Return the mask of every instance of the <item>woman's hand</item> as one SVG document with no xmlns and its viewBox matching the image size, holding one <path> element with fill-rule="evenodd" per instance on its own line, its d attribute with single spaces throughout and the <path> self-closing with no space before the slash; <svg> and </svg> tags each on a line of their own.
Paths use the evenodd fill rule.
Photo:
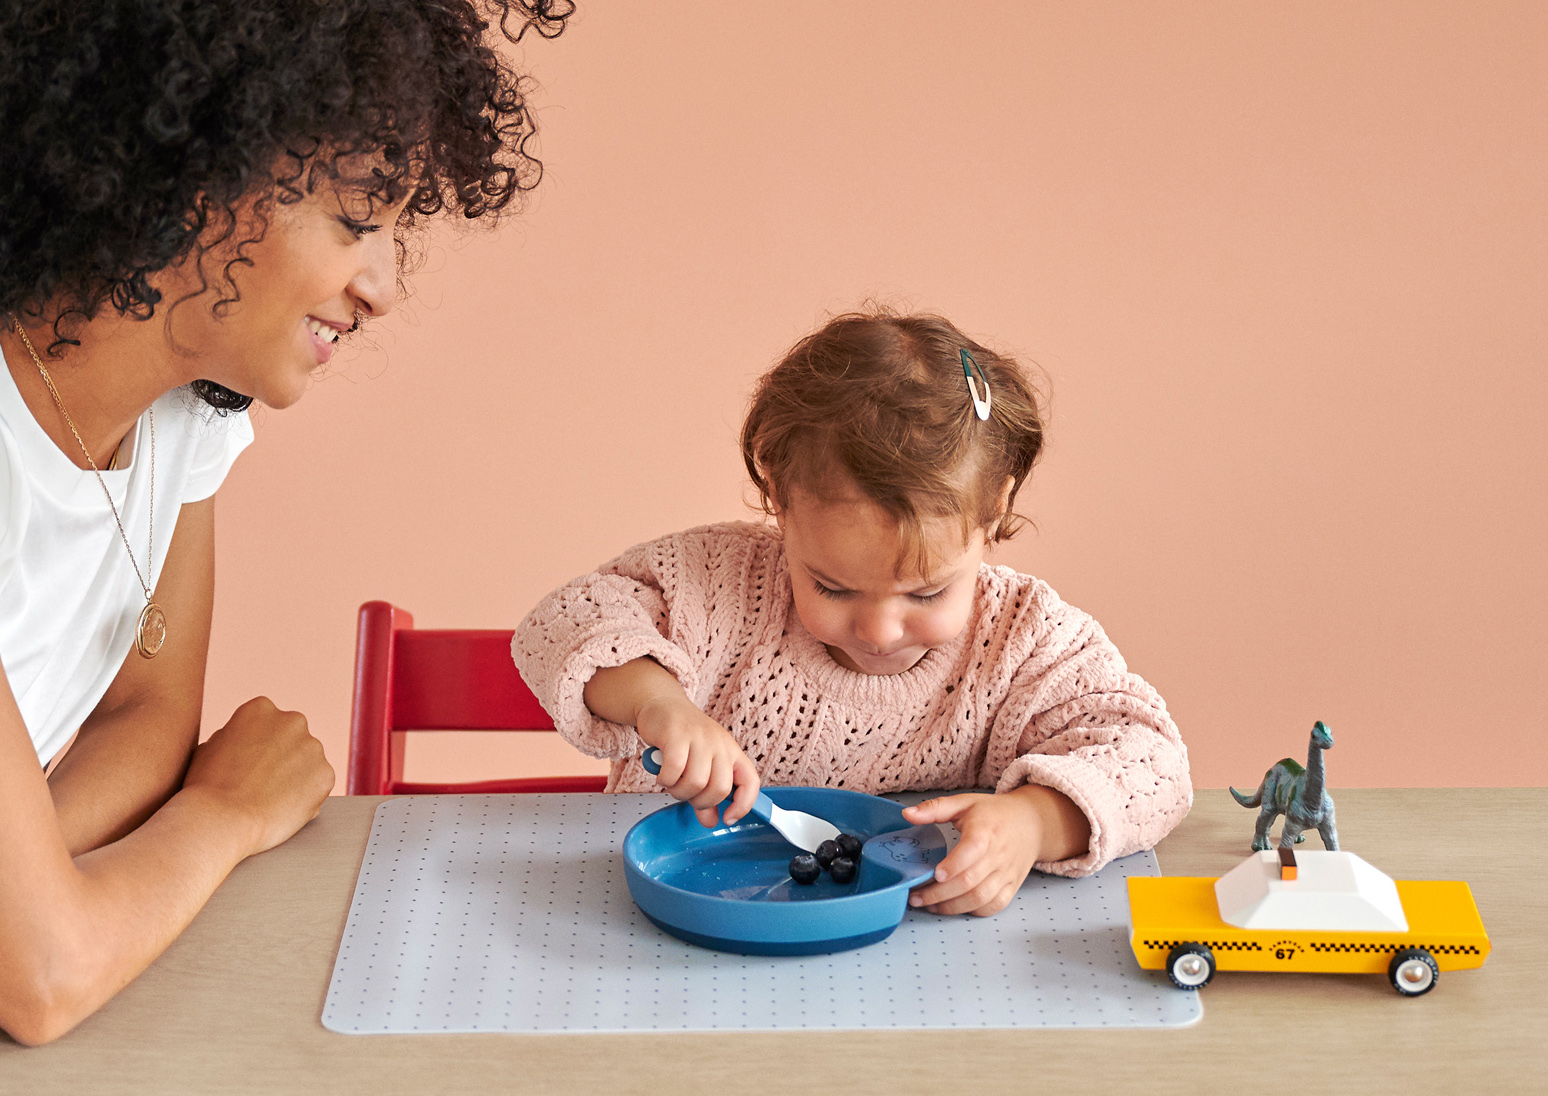
<svg viewBox="0 0 1548 1096">
<path fill-rule="evenodd" d="M 268 850 L 285 841 L 319 813 L 320 807 L 334 786 L 335 772 L 326 760 L 321 743 L 310 734 L 304 714 L 280 710 L 266 697 L 257 697 L 238 708 L 228 723 L 195 750 L 183 786 L 183 793 L 208 799 L 249 827 L 252 839 L 248 855 Z"/>
<path fill-rule="evenodd" d="M 685 696 L 658 695 L 639 706 L 635 727 L 642 741 L 659 749 L 661 770 L 656 779 L 674 798 L 691 803 L 701 824 L 710 829 L 720 824 L 718 805 L 735 791 L 732 803 L 725 811 L 724 822 L 730 826 L 748 813 L 761 787 L 756 768 L 727 730 L 704 713 Z"/>
<path fill-rule="evenodd" d="M 903 810 L 904 818 L 914 825 L 952 821 L 961 834 L 958 844 L 936 868 L 935 881 L 913 890 L 909 905 L 942 914 L 971 913 L 977 916 L 992 916 L 1010 903 L 1036 862 L 1060 860 L 1077 855 L 1089 845 L 1089 823 L 1082 812 L 1064 794 L 1040 785 L 1027 785 L 999 794 L 966 794 L 936 798 Z"/>
</svg>

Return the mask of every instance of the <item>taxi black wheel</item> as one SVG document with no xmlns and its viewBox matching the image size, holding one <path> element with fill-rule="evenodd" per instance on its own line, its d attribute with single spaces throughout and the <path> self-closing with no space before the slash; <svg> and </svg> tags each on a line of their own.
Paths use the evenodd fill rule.
<svg viewBox="0 0 1548 1096">
<path fill-rule="evenodd" d="M 1412 997 L 1423 995 L 1433 989 L 1439 977 L 1438 965 L 1429 951 L 1422 948 L 1399 949 L 1394 955 L 1389 965 L 1388 976 L 1393 987 L 1402 995 Z"/>
<path fill-rule="evenodd" d="M 1197 943 L 1182 943 L 1173 947 L 1168 954 L 1166 970 L 1173 985 L 1181 989 L 1195 991 L 1208 984 L 1215 973 L 1216 965 L 1211 949 L 1205 945 Z"/>
</svg>

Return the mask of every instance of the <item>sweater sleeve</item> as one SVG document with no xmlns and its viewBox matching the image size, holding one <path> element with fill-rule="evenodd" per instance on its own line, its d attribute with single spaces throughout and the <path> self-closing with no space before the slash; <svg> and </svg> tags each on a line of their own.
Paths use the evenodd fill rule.
<svg viewBox="0 0 1548 1096">
<path fill-rule="evenodd" d="M 594 572 L 573 581 L 545 597 L 516 628 L 511 649 L 518 670 L 555 723 L 558 732 L 581 751 L 596 757 L 627 758 L 641 749 L 634 729 L 596 717 L 584 703 L 583 689 L 598 669 L 621 665 L 641 657 L 651 657 L 676 676 L 690 697 L 696 694 L 699 675 L 693 636 L 703 630 L 703 599 L 678 588 L 677 576 L 693 569 L 683 566 L 682 554 L 693 545 L 684 534 L 635 546 Z"/>
<path fill-rule="evenodd" d="M 995 791 L 1003 792 L 1028 783 L 1048 786 L 1068 796 L 1085 813 L 1091 828 L 1090 846 L 1084 855 L 1062 861 L 1036 863 L 1037 870 L 1068 876 L 1090 875 L 1112 860 L 1153 846 L 1180 822 L 1191 806 L 1192 790 L 1186 749 L 1159 693 L 1139 676 L 1129 672 L 1121 655 L 1093 618 L 1050 597 L 1056 604 L 1047 607 L 1048 634 L 1017 671 L 996 720 L 988 761 L 993 767 L 996 753 L 1007 762 L 998 774 Z"/>
</svg>

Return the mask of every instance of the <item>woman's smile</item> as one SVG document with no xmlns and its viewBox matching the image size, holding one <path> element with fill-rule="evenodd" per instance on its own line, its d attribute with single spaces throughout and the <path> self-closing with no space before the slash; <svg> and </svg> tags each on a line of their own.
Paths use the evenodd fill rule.
<svg viewBox="0 0 1548 1096">
<path fill-rule="evenodd" d="M 319 365 L 325 365 L 331 358 L 336 348 L 337 339 L 355 326 L 353 320 L 348 324 L 341 324 L 336 321 L 324 320 L 309 314 L 304 321 Z"/>
</svg>

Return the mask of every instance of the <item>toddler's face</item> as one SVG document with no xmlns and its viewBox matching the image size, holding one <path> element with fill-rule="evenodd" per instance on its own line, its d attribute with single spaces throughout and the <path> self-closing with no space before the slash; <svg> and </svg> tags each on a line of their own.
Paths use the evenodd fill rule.
<svg viewBox="0 0 1548 1096">
<path fill-rule="evenodd" d="M 961 543 L 961 524 L 952 518 L 927 521 L 924 530 L 930 546 L 929 574 L 897 566 L 901 544 L 896 521 L 875 502 L 859 497 L 823 501 L 796 489 L 788 506 L 779 511 L 797 615 L 810 633 L 826 645 L 833 659 L 852 671 L 877 675 L 902 673 L 917 663 L 930 648 L 949 643 L 963 631 L 971 617 L 978 569 L 986 550 L 985 531 L 974 530 L 965 546 Z"/>
</svg>

